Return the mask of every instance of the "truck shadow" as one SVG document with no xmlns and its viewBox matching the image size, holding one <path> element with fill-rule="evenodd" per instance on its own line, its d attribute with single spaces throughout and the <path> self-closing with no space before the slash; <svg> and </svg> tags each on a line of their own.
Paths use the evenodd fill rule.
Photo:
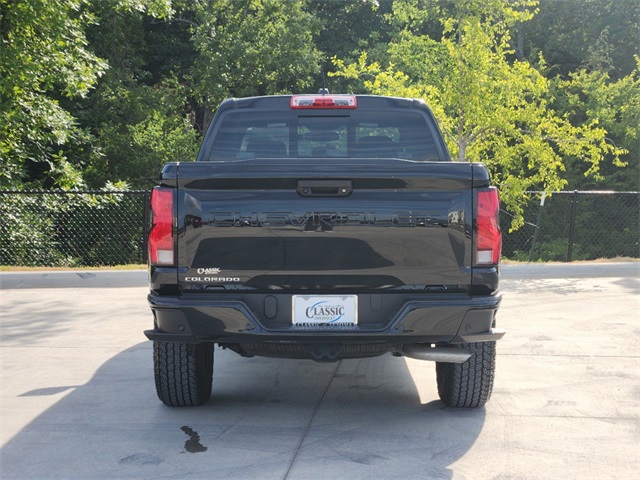
<svg viewBox="0 0 640 480">
<path fill-rule="evenodd" d="M 485 421 L 485 409 L 463 410 L 447 409 L 437 398 L 434 373 L 426 388 L 422 379 L 416 382 L 404 359 L 388 356 L 329 364 L 261 358 L 244 359 L 228 351 L 215 349 L 214 392 L 208 404 L 197 408 L 169 408 L 161 404 L 154 394 L 150 341 L 125 349 L 102 365 L 84 386 L 56 385 L 16 393 L 26 411 L 37 409 L 39 398 L 56 395 L 61 398 L 22 429 L 0 449 L 0 473 L 3 479 L 92 478 L 262 478 L 268 479 L 341 478 L 452 478 L 450 466 L 464 456 L 478 438 Z"/>
</svg>

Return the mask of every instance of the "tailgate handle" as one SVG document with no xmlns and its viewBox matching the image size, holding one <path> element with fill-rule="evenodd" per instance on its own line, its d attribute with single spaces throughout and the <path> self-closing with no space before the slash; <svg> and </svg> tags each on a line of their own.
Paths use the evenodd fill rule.
<svg viewBox="0 0 640 480">
<path fill-rule="evenodd" d="M 304 197 L 344 197 L 350 195 L 353 191 L 353 182 L 350 180 L 299 180 L 297 184 L 297 190 L 298 194 Z"/>
</svg>

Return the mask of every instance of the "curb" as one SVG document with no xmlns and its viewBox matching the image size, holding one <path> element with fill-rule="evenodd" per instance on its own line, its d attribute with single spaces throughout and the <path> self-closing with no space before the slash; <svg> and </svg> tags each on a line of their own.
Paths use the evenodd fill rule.
<svg viewBox="0 0 640 480">
<path fill-rule="evenodd" d="M 63 271 L 41 272 L 0 272 L 0 289 L 16 289 L 57 288 L 119 288 L 142 287 L 148 286 L 148 270 L 104 271 L 98 270 L 94 271 Z"/>
<path fill-rule="evenodd" d="M 555 263 L 551 264 L 537 263 L 505 265 L 501 265 L 501 279 L 506 280 L 545 279 L 574 278 L 595 278 L 618 277 L 633 277 L 640 278 L 640 262 L 611 262 L 609 263 L 579 263 L 573 264 Z"/>
<path fill-rule="evenodd" d="M 41 272 L 0 272 L 0 289 L 4 290 L 15 289 L 61 288 L 117 288 L 148 287 L 148 270 L 98 271 L 63 271 Z M 557 278 L 640 277 L 640 262 L 622 262 L 618 263 L 572 264 L 533 264 L 501 265 L 501 275 L 503 280 L 550 279 Z"/>
</svg>

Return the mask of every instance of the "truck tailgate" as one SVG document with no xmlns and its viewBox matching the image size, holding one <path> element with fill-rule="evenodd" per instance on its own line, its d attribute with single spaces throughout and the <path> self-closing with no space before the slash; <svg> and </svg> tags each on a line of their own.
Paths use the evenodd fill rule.
<svg viewBox="0 0 640 480">
<path fill-rule="evenodd" d="M 489 185 L 486 176 L 474 180 L 475 164 L 444 162 L 415 162 L 397 159 L 267 159 L 220 163 L 204 162 L 174 164 L 165 170 L 164 182 L 168 182 L 172 170 L 177 184 L 178 279 L 182 289 L 197 291 L 258 289 L 263 290 L 365 290 L 391 288 L 412 290 L 464 288 L 471 283 L 473 207 L 473 187 Z"/>
</svg>

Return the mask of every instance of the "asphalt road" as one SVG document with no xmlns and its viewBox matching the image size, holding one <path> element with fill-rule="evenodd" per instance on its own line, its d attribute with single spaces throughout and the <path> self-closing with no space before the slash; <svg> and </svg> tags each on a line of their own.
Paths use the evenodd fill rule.
<svg viewBox="0 0 640 480">
<path fill-rule="evenodd" d="M 155 397 L 150 344 L 141 333 L 152 321 L 146 302 L 146 272 L 116 272 L 0 274 L 0 479 L 184 478 L 285 479 L 401 478 L 406 479 L 636 479 L 640 468 L 640 263 L 624 264 L 506 266 L 502 288 L 504 296 L 498 323 L 509 332 L 499 344 L 497 376 L 492 399 L 485 408 L 466 410 L 446 409 L 437 397 L 434 363 L 388 356 L 329 364 L 260 358 L 244 359 L 228 351 L 216 350 L 213 397 L 203 408 L 165 408 Z"/>
</svg>

